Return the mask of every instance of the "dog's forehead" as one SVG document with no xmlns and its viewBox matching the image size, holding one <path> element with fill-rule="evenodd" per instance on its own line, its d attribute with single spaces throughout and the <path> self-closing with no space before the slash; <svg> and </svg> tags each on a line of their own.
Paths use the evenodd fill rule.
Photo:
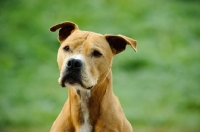
<svg viewBox="0 0 200 132">
<path fill-rule="evenodd" d="M 105 47 L 107 42 L 105 38 L 102 34 L 101 34 L 93 32 L 86 31 L 76 30 L 78 31 L 74 31 L 64 42 L 66 44 L 67 44 L 71 45 L 75 47 L 84 46 L 90 46 L 88 47 L 95 46 L 102 47 L 103 49 L 104 45 Z"/>
<path fill-rule="evenodd" d="M 74 44 L 84 41 L 85 41 L 89 33 L 90 32 L 84 31 L 76 30 L 78 31 L 74 31 L 64 42 L 64 43 L 68 43 L 71 44 L 69 43 Z"/>
</svg>

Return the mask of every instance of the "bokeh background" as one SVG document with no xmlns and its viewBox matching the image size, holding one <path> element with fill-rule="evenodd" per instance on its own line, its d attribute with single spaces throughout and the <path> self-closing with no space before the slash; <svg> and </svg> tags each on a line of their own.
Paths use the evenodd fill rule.
<svg viewBox="0 0 200 132">
<path fill-rule="evenodd" d="M 55 24 L 65 21 L 71 21 L 76 23 L 80 29 L 92 31 L 104 34 L 122 34 L 132 38 L 138 41 L 138 51 L 136 54 L 128 45 L 126 51 L 116 56 L 114 60 L 113 69 L 113 74 L 114 92 L 119 97 L 122 106 L 128 119 L 136 132 L 200 132 L 200 0 L 97 0 L 93 1 L 87 0 L 8 0 L 1 0 L 0 3 L 0 101 L 0 132 L 44 132 L 49 130 L 53 122 L 61 110 L 67 98 L 67 89 L 62 89 L 57 81 L 59 74 L 56 60 L 57 50 L 60 44 L 57 40 L 57 33 L 53 33 L 49 32 L 49 28 Z"/>
</svg>

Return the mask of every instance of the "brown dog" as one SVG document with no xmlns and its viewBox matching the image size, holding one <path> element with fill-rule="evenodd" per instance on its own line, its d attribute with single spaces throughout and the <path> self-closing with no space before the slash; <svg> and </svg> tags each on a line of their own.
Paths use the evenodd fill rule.
<svg viewBox="0 0 200 132">
<path fill-rule="evenodd" d="M 125 50 L 127 43 L 136 51 L 136 41 L 130 38 L 126 37 L 122 35 L 103 35 L 92 32 L 79 30 L 77 25 L 71 22 L 64 22 L 54 26 L 49 29 L 54 32 L 59 28 L 59 40 L 61 45 L 58 51 L 57 59 L 60 72 L 59 82 L 62 87 L 68 86 L 68 98 L 61 112 L 55 121 L 51 129 L 51 132 L 132 132 L 132 127 L 126 118 L 120 105 L 118 98 L 114 94 L 112 88 L 112 73 L 111 69 L 113 57 L 117 54 Z"/>
</svg>

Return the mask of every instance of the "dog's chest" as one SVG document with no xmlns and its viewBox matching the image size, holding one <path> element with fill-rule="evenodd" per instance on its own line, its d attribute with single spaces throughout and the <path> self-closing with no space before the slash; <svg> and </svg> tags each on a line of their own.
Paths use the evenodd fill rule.
<svg viewBox="0 0 200 132">
<path fill-rule="evenodd" d="M 92 131 L 92 127 L 90 123 L 89 116 L 88 103 L 90 96 L 90 91 L 88 90 L 86 91 L 80 91 L 80 103 L 82 115 L 82 121 L 80 129 L 80 132 L 90 132 Z"/>
</svg>

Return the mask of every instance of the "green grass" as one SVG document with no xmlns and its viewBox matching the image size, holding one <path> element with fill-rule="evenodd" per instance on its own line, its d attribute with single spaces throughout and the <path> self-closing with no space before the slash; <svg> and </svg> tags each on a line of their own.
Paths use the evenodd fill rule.
<svg viewBox="0 0 200 132">
<path fill-rule="evenodd" d="M 60 111 L 67 97 L 67 89 L 62 89 L 57 82 L 59 72 L 57 67 L 56 56 L 59 45 L 57 41 L 57 33 L 50 33 L 49 28 L 55 24 L 64 21 L 72 21 L 78 24 L 80 29 L 92 31 L 104 34 L 122 34 L 138 40 L 138 51 L 136 54 L 128 45 L 126 51 L 116 56 L 113 65 L 113 74 L 114 92 L 119 98 L 126 115 L 136 132 L 200 132 L 200 126 L 200 44 L 200 15 L 200 2 L 196 0 L 171 0 L 167 1 L 161 0 L 120 1 L 105 0 L 87 1 L 66 1 L 62 0 L 58 1 L 37 1 L 13 0 L 11 1 L 2 1 L 0 5 L 0 24 L 1 24 L 0 37 L 0 131 L 5 132 L 23 132 L 28 131 L 32 132 L 45 131 L 49 131 L 50 127 Z"/>
</svg>

